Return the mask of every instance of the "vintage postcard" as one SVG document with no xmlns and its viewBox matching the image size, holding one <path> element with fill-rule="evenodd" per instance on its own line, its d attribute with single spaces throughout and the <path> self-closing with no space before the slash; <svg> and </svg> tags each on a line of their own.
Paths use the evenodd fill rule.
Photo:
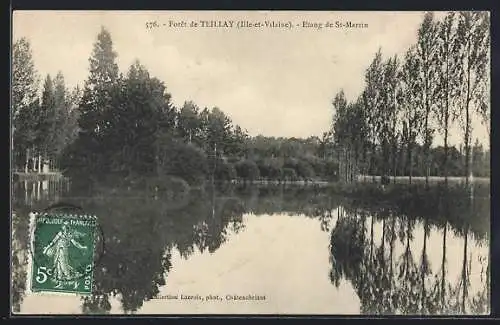
<svg viewBox="0 0 500 325">
<path fill-rule="evenodd" d="M 11 94 L 12 211 L 11 304 L 13 314 L 111 314 L 194 315 L 198 314 L 357 315 L 471 315 L 490 314 L 490 12 L 272 11 L 14 11 L 13 16 Z M 71 213 L 47 209 L 55 204 L 80 207 Z"/>
</svg>

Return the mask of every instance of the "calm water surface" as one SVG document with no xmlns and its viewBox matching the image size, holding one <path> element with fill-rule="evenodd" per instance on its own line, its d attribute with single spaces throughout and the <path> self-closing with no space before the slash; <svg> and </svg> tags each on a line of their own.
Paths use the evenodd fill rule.
<svg viewBox="0 0 500 325">
<path fill-rule="evenodd" d="M 282 187 L 192 191 L 188 193 L 165 193 L 159 197 L 143 191 L 107 189 L 94 190 L 92 194 L 72 188 L 66 181 L 54 182 L 21 182 L 14 184 L 13 251 L 13 307 L 15 312 L 49 314 L 98 313 L 176 314 L 189 313 L 368 314 L 466 314 L 489 313 L 489 234 L 490 206 L 489 189 L 480 186 L 471 193 L 451 192 L 441 196 L 432 191 L 393 206 L 335 196 L 326 189 Z M 26 286 L 30 271 L 28 241 L 29 228 L 28 213 L 42 209 L 55 202 L 77 203 L 88 212 L 97 214 L 104 233 L 106 250 L 95 269 L 95 292 L 91 297 L 42 295 L 30 293 Z M 185 300 L 180 296 L 219 296 L 221 300 Z M 227 300 L 232 295 L 265 297 L 265 300 Z"/>
</svg>

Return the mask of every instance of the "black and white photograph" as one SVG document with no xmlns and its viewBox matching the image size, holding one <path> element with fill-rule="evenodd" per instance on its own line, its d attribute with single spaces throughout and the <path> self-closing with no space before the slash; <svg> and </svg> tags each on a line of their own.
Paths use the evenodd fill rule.
<svg viewBox="0 0 500 325">
<path fill-rule="evenodd" d="M 490 11 L 99 11 L 15 10 L 12 16 L 11 72 L 11 312 L 15 315 L 136 315 L 364 315 L 449 316 L 490 314 L 490 46 Z M 49 207 L 65 205 L 81 209 L 69 215 L 47 213 Z M 92 222 L 74 220 L 77 214 L 86 218 Z"/>
</svg>

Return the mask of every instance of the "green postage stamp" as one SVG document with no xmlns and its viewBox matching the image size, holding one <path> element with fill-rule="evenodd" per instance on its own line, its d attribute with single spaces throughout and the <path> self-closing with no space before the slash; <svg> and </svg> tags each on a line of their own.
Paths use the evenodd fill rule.
<svg viewBox="0 0 500 325">
<path fill-rule="evenodd" d="M 43 213 L 41 214 L 34 214 L 32 238 L 32 273 L 30 279 L 32 292 L 49 292 L 72 293 L 86 295 L 92 293 L 95 248 L 97 233 L 97 220 L 95 216 L 58 213 Z"/>
</svg>

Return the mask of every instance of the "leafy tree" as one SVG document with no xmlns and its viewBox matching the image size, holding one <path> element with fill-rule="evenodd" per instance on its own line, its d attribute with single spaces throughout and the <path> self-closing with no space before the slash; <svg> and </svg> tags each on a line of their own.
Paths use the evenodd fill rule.
<svg viewBox="0 0 500 325">
<path fill-rule="evenodd" d="M 416 49 L 414 45 L 408 49 L 405 55 L 405 60 L 400 75 L 402 99 L 402 138 L 406 145 L 409 180 L 410 184 L 412 183 L 413 167 L 414 149 L 419 131 L 423 123 L 422 104 L 421 86 L 418 80 L 418 61 L 416 58 Z"/>
<path fill-rule="evenodd" d="M 437 56 L 438 44 L 437 30 L 434 18 L 433 13 L 427 11 L 419 28 L 416 50 L 416 57 L 418 70 L 417 79 L 420 85 L 419 86 L 421 92 L 423 116 L 423 137 L 426 172 L 426 184 L 428 184 L 429 169 L 430 163 L 429 151 L 432 144 L 432 140 L 434 131 L 430 121 L 434 98 L 436 94 L 437 76 L 436 66 L 434 62 Z"/>
<path fill-rule="evenodd" d="M 236 178 L 237 174 L 236 175 L 236 170 L 233 164 L 223 159 L 219 158 L 217 158 L 215 172 L 215 178 L 218 180 L 232 180 Z"/>
<path fill-rule="evenodd" d="M 63 74 L 59 72 L 53 81 L 54 85 L 54 96 L 55 114 L 52 132 L 53 136 L 52 140 L 51 159 L 53 161 L 59 158 L 64 147 L 68 145 L 70 140 L 68 135 L 75 127 L 75 125 L 70 123 L 70 117 L 71 105 L 69 96 L 66 88 Z"/>
<path fill-rule="evenodd" d="M 286 168 L 295 170 L 297 176 L 300 177 L 307 179 L 314 177 L 314 171 L 312 167 L 308 162 L 301 159 L 293 158 L 289 158 L 285 160 L 283 167 Z"/>
<path fill-rule="evenodd" d="M 179 134 L 185 141 L 190 142 L 194 140 L 197 145 L 201 145 L 203 141 L 202 134 L 201 135 L 202 127 L 202 122 L 199 116 L 199 108 L 195 103 L 191 101 L 186 101 L 178 113 L 178 122 L 177 127 Z"/>
<path fill-rule="evenodd" d="M 489 84 L 489 79 L 488 75 L 489 67 L 489 55 L 490 39 L 489 30 L 490 24 L 488 12 L 476 12 L 468 11 L 459 13 L 456 40 L 459 51 L 459 68 L 458 81 L 460 86 L 459 91 L 461 119 L 460 120 L 463 130 L 465 157 L 465 175 L 467 183 L 470 173 L 472 119 L 473 111 L 478 112 L 485 120 L 488 116 L 489 104 L 488 92 Z"/>
<path fill-rule="evenodd" d="M 366 118 L 368 126 L 368 138 L 371 139 L 371 143 L 370 164 L 373 170 L 375 163 L 377 146 L 381 144 L 380 140 L 381 126 L 382 122 L 381 111 L 383 110 L 382 103 L 382 93 L 381 93 L 383 81 L 383 70 L 381 49 L 379 48 L 375 55 L 375 56 L 365 74 L 365 89 L 362 96 L 365 109 L 367 112 Z"/>
<path fill-rule="evenodd" d="M 282 165 L 280 162 L 277 158 L 267 158 L 267 157 L 258 161 L 258 165 L 259 171 L 260 176 L 266 178 L 275 180 L 280 178 Z"/>
<path fill-rule="evenodd" d="M 89 59 L 90 67 L 90 73 L 85 85 L 84 92 L 80 109 L 81 113 L 79 124 L 81 131 L 93 135 L 99 135 L 104 131 L 108 124 L 102 117 L 102 113 L 110 108 L 111 94 L 113 86 L 115 86 L 119 80 L 119 73 L 118 66 L 115 61 L 117 56 L 113 49 L 113 44 L 110 33 L 103 27 L 97 37 L 97 41 L 94 44 L 92 55 Z"/>
<path fill-rule="evenodd" d="M 259 169 L 257 165 L 254 161 L 246 159 L 246 160 L 239 161 L 235 166 L 236 172 L 238 176 L 239 177 L 245 180 L 252 181 L 257 179 L 261 176 L 260 175 Z"/>
<path fill-rule="evenodd" d="M 52 79 L 49 74 L 46 76 L 41 102 L 36 128 L 38 135 L 36 143 L 37 144 L 39 157 L 38 159 L 39 167 L 39 171 L 42 163 L 47 161 L 54 156 L 55 149 L 54 146 L 57 135 L 56 125 L 57 121 L 57 107 L 56 96 Z"/>
<path fill-rule="evenodd" d="M 78 106 L 81 94 L 78 86 L 71 92 L 66 88 L 63 74 L 60 71 L 52 81 L 53 87 L 54 109 L 52 113 L 52 120 L 49 125 L 50 129 L 48 136 L 49 144 L 48 158 L 52 168 L 60 168 L 59 162 L 63 158 L 66 147 L 70 146 L 76 138 L 78 134 Z"/>
<path fill-rule="evenodd" d="M 209 173 L 206 155 L 201 149 L 192 144 L 187 144 L 167 135 L 165 136 L 160 136 L 156 141 L 155 145 L 159 148 L 158 157 L 158 173 L 164 175 L 173 175 L 181 178 L 188 182 L 189 185 L 197 184 L 195 185 L 201 184 L 208 174 Z"/>
<path fill-rule="evenodd" d="M 156 171 L 156 157 L 158 148 L 154 144 L 160 130 L 160 122 L 165 116 L 164 112 L 170 108 L 170 95 L 166 93 L 164 84 L 158 79 L 150 77 L 149 72 L 137 60 L 130 68 L 121 91 L 118 96 L 118 106 L 108 113 L 110 117 L 106 118 L 110 123 L 103 141 L 113 154 L 113 171 L 124 172 L 128 174 L 135 173 L 139 175 L 153 175 Z"/>
<path fill-rule="evenodd" d="M 82 96 L 79 107 L 79 117 L 78 121 L 79 131 L 79 136 L 75 144 L 79 148 L 73 152 L 80 154 L 75 159 L 81 160 L 80 163 L 72 162 L 68 165 L 76 165 L 85 166 L 94 173 L 104 173 L 108 171 L 110 167 L 99 153 L 106 153 L 106 149 L 102 142 L 102 138 L 106 131 L 110 125 L 110 121 L 106 121 L 106 116 L 109 116 L 116 104 L 116 95 L 120 90 L 119 88 L 121 84 L 118 67 L 115 61 L 117 56 L 113 49 L 113 43 L 110 34 L 103 26 L 95 41 L 93 49 L 89 62 L 90 63 L 89 76 L 85 83 Z"/>
<path fill-rule="evenodd" d="M 246 130 L 242 130 L 242 128 L 237 124 L 233 129 L 225 143 L 225 151 L 226 155 L 240 159 L 246 156 L 247 150 L 247 145 L 249 137 Z"/>
<path fill-rule="evenodd" d="M 332 136 L 333 134 L 332 130 L 330 130 L 326 132 L 323 132 L 321 139 L 320 138 L 319 143 L 317 151 L 317 155 L 325 160 L 329 155 L 331 151 Z"/>
<path fill-rule="evenodd" d="M 30 105 L 37 99 L 38 83 L 39 81 L 37 72 L 35 68 L 32 52 L 31 45 L 27 38 L 23 37 L 14 42 L 12 50 L 12 116 L 15 121 L 23 108 Z"/>
<path fill-rule="evenodd" d="M 34 146 L 35 132 L 35 115 L 30 112 L 37 107 L 38 95 L 37 96 L 39 78 L 35 68 L 30 41 L 23 37 L 14 42 L 12 50 L 12 82 L 11 86 L 12 98 L 12 108 L 11 112 L 12 120 L 12 144 L 14 152 L 14 161 L 17 167 L 24 166 L 26 173 L 28 168 L 28 160 L 30 157 L 29 150 L 33 150 Z"/>
<path fill-rule="evenodd" d="M 456 101 L 459 84 L 458 72 L 459 66 L 459 61 L 457 56 L 459 52 L 457 47 L 455 25 L 455 14 L 451 12 L 446 15 L 443 22 L 438 23 L 437 27 L 438 31 L 438 46 L 436 59 L 437 71 L 438 75 L 436 95 L 438 103 L 435 107 L 435 113 L 437 121 L 444 139 L 444 164 L 443 162 L 445 182 L 448 182 L 448 143 L 450 127 L 452 123 L 456 120 L 458 113 L 456 109 L 457 101 Z"/>
<path fill-rule="evenodd" d="M 37 118 L 36 120 L 37 115 L 40 111 L 40 105 L 39 100 L 36 100 L 22 109 L 19 113 L 17 123 L 17 130 L 15 134 L 16 142 L 16 150 L 18 154 L 16 160 L 19 165 L 24 164 L 24 172 L 28 172 L 30 168 L 35 168 L 30 162 L 34 162 L 31 157 L 35 157 L 36 153 L 37 132 L 36 130 Z"/>
<path fill-rule="evenodd" d="M 474 175 L 481 177 L 489 177 L 489 171 L 490 167 L 489 162 L 489 158 L 482 145 L 477 138 L 472 149 L 472 166 L 471 168 Z"/>
<path fill-rule="evenodd" d="M 351 148 L 351 136 L 350 132 L 351 128 L 349 118 L 349 112 L 351 108 L 348 104 L 343 90 L 340 90 L 333 100 L 334 111 L 333 130 L 334 139 L 337 153 L 338 160 L 342 163 L 345 168 L 340 167 L 341 172 L 345 170 L 345 181 L 347 181 L 349 170 L 348 171 L 350 162 L 348 156 Z"/>
<path fill-rule="evenodd" d="M 397 157 L 398 141 L 400 134 L 399 126 L 402 97 L 400 91 L 401 91 L 399 79 L 399 61 L 397 56 L 396 56 L 386 61 L 384 65 L 384 74 L 383 83 L 384 95 L 382 98 L 385 108 L 382 114 L 384 117 L 383 119 L 382 136 L 384 156 L 384 161 L 388 162 L 387 166 L 391 166 L 393 176 L 396 176 L 397 171 Z M 384 175 L 389 175 L 387 171 Z"/>
<path fill-rule="evenodd" d="M 216 145 L 221 152 L 226 152 L 228 140 L 230 139 L 231 133 L 231 120 L 223 111 L 216 107 L 214 107 L 211 111 L 208 117 L 208 133 L 207 140 L 209 147 L 213 149 Z"/>
<path fill-rule="evenodd" d="M 354 182 L 354 176 L 359 168 L 358 166 L 362 157 L 366 156 L 367 140 L 368 129 L 367 122 L 367 115 L 361 96 L 355 103 L 347 103 L 342 89 L 337 95 L 333 102 L 335 110 L 334 121 L 332 132 L 337 150 L 339 163 L 341 163 L 340 171 L 344 176 L 344 180 L 350 182 Z"/>
<path fill-rule="evenodd" d="M 315 156 L 307 155 L 309 156 L 304 157 L 303 160 L 305 162 L 312 168 L 312 173 L 311 177 L 315 175 L 315 176 L 319 177 L 323 177 L 325 173 L 325 161 L 319 157 Z"/>
</svg>

